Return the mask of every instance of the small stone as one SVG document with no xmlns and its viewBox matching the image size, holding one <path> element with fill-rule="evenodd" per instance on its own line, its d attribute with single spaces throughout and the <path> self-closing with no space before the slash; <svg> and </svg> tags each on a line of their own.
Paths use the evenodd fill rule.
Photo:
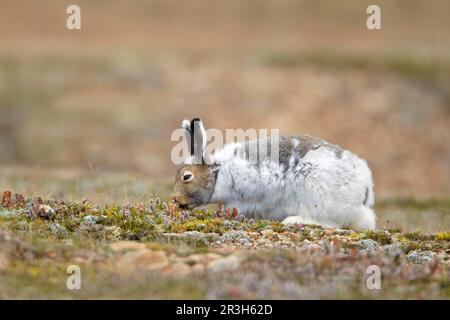
<svg viewBox="0 0 450 320">
<path fill-rule="evenodd" d="M 214 242 L 219 241 L 221 240 L 221 236 L 219 234 L 212 232 L 210 233 L 203 234 L 205 239 L 210 242 Z"/>
<path fill-rule="evenodd" d="M 203 233 L 196 231 L 187 231 L 183 233 L 182 232 L 182 237 L 191 238 L 198 238 L 203 236 Z"/>
<path fill-rule="evenodd" d="M 239 240 L 244 238 L 249 240 L 250 239 L 248 233 L 244 231 L 240 230 L 234 230 L 227 232 L 222 235 L 222 240 L 225 241 L 229 241 L 231 242 Z"/>
<path fill-rule="evenodd" d="M 234 225 L 230 222 L 231 221 L 226 220 L 224 221 L 222 222 L 224 223 L 222 223 L 224 227 L 230 227 Z"/>
<path fill-rule="evenodd" d="M 88 222 L 93 224 L 97 223 L 98 219 L 96 216 L 88 215 L 83 218 L 85 222 Z"/>
<path fill-rule="evenodd" d="M 211 235 L 209 234 L 202 233 L 197 231 L 186 231 L 188 232 L 180 233 L 163 233 L 163 235 L 167 240 L 169 242 L 173 242 L 171 241 L 177 242 L 181 241 L 186 242 L 191 242 L 202 243 L 206 245 L 208 244 L 208 239 L 209 239 Z M 219 238 L 218 234 L 217 236 L 217 240 Z M 216 241 L 216 239 L 213 240 Z"/>
<path fill-rule="evenodd" d="M 355 245 L 361 249 L 361 252 L 365 253 L 372 254 L 376 253 L 378 250 L 378 243 L 375 241 L 371 239 L 365 239 L 355 242 Z"/>
<path fill-rule="evenodd" d="M 383 246 L 382 249 L 385 254 L 392 257 L 396 257 L 402 255 L 403 253 L 403 246 L 401 242 L 394 242 L 394 243 L 387 245 Z"/>
<path fill-rule="evenodd" d="M 51 223 L 49 227 L 51 231 L 52 231 L 58 234 L 63 235 L 67 233 L 66 229 L 61 225 L 58 223 Z"/>
<path fill-rule="evenodd" d="M 293 243 L 289 241 L 285 240 L 282 240 L 281 243 L 281 245 L 285 247 L 289 247 L 293 246 Z"/>
<path fill-rule="evenodd" d="M 80 231 L 88 231 L 90 232 L 99 230 L 102 227 L 94 222 L 90 221 L 84 221 L 80 223 L 79 228 Z"/>
<path fill-rule="evenodd" d="M 249 239 L 245 238 L 243 238 L 239 240 L 240 243 L 244 245 L 245 244 L 249 243 L 250 242 Z"/>
<path fill-rule="evenodd" d="M 407 258 L 408 261 L 413 263 L 420 264 L 431 262 L 436 255 L 436 253 L 429 251 L 421 251 L 415 250 L 408 253 Z"/>
<path fill-rule="evenodd" d="M 311 249 L 321 249 L 321 246 L 316 243 L 313 242 L 306 239 L 301 242 L 301 246 L 304 248 Z"/>
</svg>

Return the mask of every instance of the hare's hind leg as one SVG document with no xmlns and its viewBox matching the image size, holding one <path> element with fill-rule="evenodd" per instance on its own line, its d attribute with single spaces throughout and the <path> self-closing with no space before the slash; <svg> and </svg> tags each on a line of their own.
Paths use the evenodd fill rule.
<svg viewBox="0 0 450 320">
<path fill-rule="evenodd" d="M 317 221 L 301 215 L 289 216 L 284 219 L 282 223 L 286 225 L 301 224 L 312 224 L 321 225 L 325 227 L 334 227 L 341 228 L 348 225 L 351 229 L 358 230 L 371 230 L 375 229 L 376 225 L 376 216 L 373 210 L 363 205 L 353 209 L 349 209 L 343 210 L 346 216 L 343 221 L 339 222 L 335 221 Z M 344 223 L 344 221 L 351 221 L 348 223 Z"/>
<path fill-rule="evenodd" d="M 355 211 L 355 215 L 350 224 L 350 228 L 357 230 L 372 230 L 376 228 L 376 216 L 373 210 L 363 205 L 360 205 Z"/>
<path fill-rule="evenodd" d="M 303 217 L 299 216 L 289 216 L 285 218 L 281 223 L 285 225 L 303 224 L 305 223 Z"/>
<path fill-rule="evenodd" d="M 325 227 L 334 227 L 334 225 L 332 225 L 321 222 L 306 218 L 304 216 L 300 215 L 296 215 L 294 216 L 289 216 L 284 219 L 281 223 L 285 225 L 304 224 L 321 225 Z"/>
</svg>

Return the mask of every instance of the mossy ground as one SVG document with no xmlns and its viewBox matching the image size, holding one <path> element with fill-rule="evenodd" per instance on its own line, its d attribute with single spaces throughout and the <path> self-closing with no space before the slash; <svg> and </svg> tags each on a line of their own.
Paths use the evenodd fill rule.
<svg viewBox="0 0 450 320">
<path fill-rule="evenodd" d="M 251 298 L 450 298 L 449 261 L 450 248 L 449 231 L 428 234 L 395 230 L 381 230 L 361 232 L 304 225 L 284 226 L 277 221 L 247 219 L 232 210 L 181 210 L 156 198 L 144 203 L 113 205 L 100 205 L 90 202 L 68 202 L 35 198 L 26 199 L 20 195 L 8 194 L 0 207 L 0 298 Z M 374 264 L 380 266 L 382 273 L 382 290 L 370 290 L 366 287 L 367 267 Z M 70 290 L 66 288 L 67 266 L 76 264 L 82 271 L 82 290 Z M 422 263 L 415 263 L 412 258 L 416 252 L 424 252 L 432 258 Z M 401 254 L 388 254 L 391 247 L 396 245 L 401 248 Z"/>
<path fill-rule="evenodd" d="M 244 6 L 225 1 L 134 1 L 132 5 L 124 1 L 109 0 L 107 9 L 97 1 L 83 1 L 83 12 L 89 12 L 89 20 L 98 22 L 70 35 L 61 19 L 63 10 L 49 4 L 23 5 L 23 1 L 10 2 L 1 22 L 4 41 L 0 45 L 0 190 L 13 189 L 29 196 L 22 204 L 0 206 L 0 298 L 379 298 L 449 298 L 447 258 L 450 226 L 449 173 L 450 65 L 449 1 L 417 1 L 406 10 L 395 1 L 383 1 L 384 31 L 367 31 L 364 23 L 365 7 L 358 1 L 341 2 L 324 0 L 311 5 L 306 1 L 246 1 Z M 210 128 L 278 128 L 285 133 L 305 133 L 335 142 L 367 159 L 375 179 L 379 231 L 360 233 L 301 226 L 286 228 L 274 221 L 251 221 L 225 213 L 216 215 L 214 208 L 183 213 L 149 198 L 168 197 L 173 181 L 173 164 L 168 157 L 173 146 L 168 138 L 183 117 L 201 116 Z M 366 267 L 370 262 L 382 266 L 383 290 L 369 291 L 365 288 Z M 65 285 L 67 265 L 78 264 L 82 271 L 82 291 L 69 291 Z M 426 198 L 397 198 L 416 194 Z"/>
</svg>

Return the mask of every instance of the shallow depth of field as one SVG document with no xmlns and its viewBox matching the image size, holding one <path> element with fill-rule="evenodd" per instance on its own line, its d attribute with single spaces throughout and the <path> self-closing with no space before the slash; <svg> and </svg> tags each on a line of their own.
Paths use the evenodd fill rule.
<svg viewBox="0 0 450 320">
<path fill-rule="evenodd" d="M 174 1 L 78 1 L 82 11 L 82 31 L 70 31 L 65 28 L 66 8 L 72 1 L 30 0 L 25 3 L 0 0 L 0 259 L 0 298 L 424 298 L 450 298 L 450 36 L 449 1 L 378 1 L 382 9 L 382 30 L 370 31 L 365 27 L 367 1 L 267 1 Z M 173 208 L 168 201 L 176 168 L 170 161 L 170 135 L 183 119 L 200 115 L 208 128 L 277 128 L 286 133 L 307 133 L 352 150 L 366 159 L 374 172 L 378 231 L 358 232 L 301 225 L 285 227 L 275 221 L 249 221 L 236 212 L 211 206 L 190 212 Z M 67 265 L 79 265 L 82 271 L 82 290 L 66 289 Z M 381 291 L 366 288 L 367 266 L 380 265 L 383 279 Z"/>
</svg>

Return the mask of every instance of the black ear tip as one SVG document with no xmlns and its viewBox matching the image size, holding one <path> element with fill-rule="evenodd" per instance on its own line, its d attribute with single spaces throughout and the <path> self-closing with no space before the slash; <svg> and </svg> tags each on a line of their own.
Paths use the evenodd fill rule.
<svg viewBox="0 0 450 320">
<path fill-rule="evenodd" d="M 196 122 L 201 122 L 200 118 L 197 117 L 197 118 L 192 119 L 190 125 L 192 133 L 194 131 L 194 127 Z"/>
</svg>

